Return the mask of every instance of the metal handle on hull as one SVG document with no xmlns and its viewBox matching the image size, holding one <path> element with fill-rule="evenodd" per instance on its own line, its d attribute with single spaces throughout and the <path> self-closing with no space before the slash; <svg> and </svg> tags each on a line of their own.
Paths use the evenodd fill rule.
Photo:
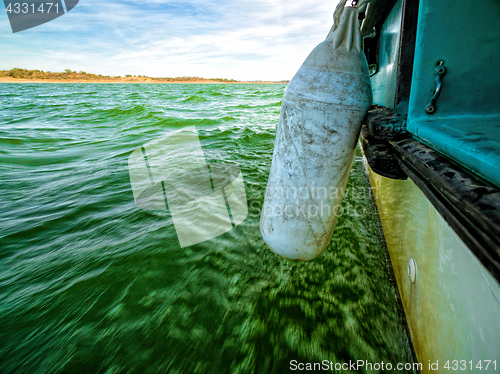
<svg viewBox="0 0 500 374">
<path fill-rule="evenodd" d="M 436 88 L 433 95 L 430 100 L 428 105 L 426 106 L 425 111 L 428 114 L 432 114 L 436 111 L 435 102 L 440 95 L 442 88 L 443 83 L 442 82 L 442 78 L 445 74 L 447 69 L 443 66 L 444 62 L 444 61 L 440 60 L 439 62 L 438 60 L 437 66 L 435 70 L 435 76 Z"/>
</svg>

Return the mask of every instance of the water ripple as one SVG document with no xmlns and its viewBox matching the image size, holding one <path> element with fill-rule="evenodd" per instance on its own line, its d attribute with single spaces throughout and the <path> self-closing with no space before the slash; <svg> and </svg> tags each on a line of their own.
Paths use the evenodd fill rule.
<svg viewBox="0 0 500 374">
<path fill-rule="evenodd" d="M 0 84 L 0 282 L 0 373 L 269 373 L 288 372 L 291 358 L 302 362 L 359 360 L 411 362 L 406 336 L 400 323 L 395 294 L 386 271 L 386 258 L 376 214 L 369 194 L 348 193 L 344 203 L 366 213 L 360 218 L 349 209 L 340 218 L 330 247 L 317 261 L 301 264 L 286 261 L 272 254 L 265 246 L 259 232 L 259 212 L 268 175 L 284 85 L 198 85 Z M 207 161 L 236 163 L 244 175 L 250 214 L 243 224 L 216 239 L 181 249 L 169 213 L 141 211 L 134 204 L 127 167 L 128 156 L 136 148 L 170 130 L 196 125 Z M 347 191 L 366 191 L 368 187 L 361 158 L 357 155 Z"/>
</svg>

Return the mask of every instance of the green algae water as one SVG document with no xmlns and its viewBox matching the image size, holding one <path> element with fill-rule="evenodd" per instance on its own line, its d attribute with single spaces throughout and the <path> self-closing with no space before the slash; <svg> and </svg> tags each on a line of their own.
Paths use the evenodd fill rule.
<svg viewBox="0 0 500 374">
<path fill-rule="evenodd" d="M 284 85 L 160 85 L 78 84 L 0 84 L 0 373 L 294 373 L 292 364 L 329 362 L 332 366 L 324 372 L 361 373 L 414 372 L 396 369 L 396 364 L 413 362 L 390 272 L 378 218 L 365 174 L 362 156 L 357 153 L 333 240 L 326 252 L 313 262 L 298 263 L 279 258 L 267 249 L 260 235 L 259 220 L 270 164 Z M 195 125 L 208 161 L 235 163 L 243 173 L 249 209 L 248 218 L 232 231 L 205 242 L 181 249 L 169 212 L 150 212 L 135 207 L 126 160 L 134 149 L 172 130 Z M 336 369 L 334 365 L 358 360 L 395 365 L 392 371 L 374 368 Z"/>
</svg>

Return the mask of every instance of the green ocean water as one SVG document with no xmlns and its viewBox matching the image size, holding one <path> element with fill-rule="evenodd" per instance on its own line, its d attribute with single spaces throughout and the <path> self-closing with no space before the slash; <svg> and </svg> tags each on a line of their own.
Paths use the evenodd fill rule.
<svg viewBox="0 0 500 374">
<path fill-rule="evenodd" d="M 377 215 L 359 151 L 356 155 L 342 209 L 331 245 L 315 262 L 295 263 L 275 256 L 265 245 L 259 232 L 259 217 L 268 175 L 284 85 L 29 84 L 0 84 L 0 373 L 290 373 L 290 361 L 344 363 L 357 360 L 395 364 L 413 362 L 393 286 Z M 207 161 L 234 163 L 242 170 L 250 213 L 243 223 L 222 236 L 181 249 L 169 212 L 150 212 L 135 207 L 126 161 L 133 150 L 169 131 L 196 125 Z M 360 373 L 399 372 L 359 369 Z"/>
</svg>

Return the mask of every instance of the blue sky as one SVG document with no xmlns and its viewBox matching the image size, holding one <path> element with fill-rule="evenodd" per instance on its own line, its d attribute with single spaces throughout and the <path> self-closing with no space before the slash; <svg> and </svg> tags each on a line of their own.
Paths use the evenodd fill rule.
<svg viewBox="0 0 500 374">
<path fill-rule="evenodd" d="M 106 75 L 193 76 L 230 78 L 244 80 L 283 80 L 291 78 L 312 49 L 325 38 L 331 26 L 336 0 L 189 0 L 185 1 L 159 0 L 130 1 L 124 0 L 80 0 L 79 4 L 67 14 L 43 25 L 14 34 L 11 30 L 5 8 L 0 11 L 0 69 L 9 69 L 15 67 L 56 71 L 69 69 Z"/>
</svg>

